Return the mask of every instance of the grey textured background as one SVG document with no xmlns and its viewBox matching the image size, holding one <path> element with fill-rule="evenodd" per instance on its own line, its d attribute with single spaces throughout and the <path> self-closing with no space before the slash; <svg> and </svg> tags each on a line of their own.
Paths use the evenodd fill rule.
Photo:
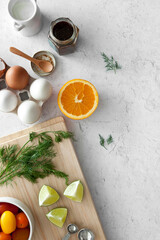
<svg viewBox="0 0 160 240">
<path fill-rule="evenodd" d="M 40 50 L 48 50 L 54 53 L 47 41 L 47 36 L 50 21 L 62 16 L 69 17 L 80 29 L 80 35 L 77 50 L 74 54 L 66 56 L 59 56 L 55 53 L 57 67 L 53 75 L 47 78 L 52 82 L 54 93 L 50 100 L 43 106 L 43 112 L 40 122 L 61 115 L 56 100 L 59 89 L 67 81 L 74 78 L 82 78 L 91 81 L 96 87 L 99 93 L 100 100 L 98 109 L 90 118 L 80 121 L 74 121 L 66 118 L 68 129 L 74 131 L 77 142 L 73 143 L 88 184 L 108 240 L 160 240 L 160 113 L 160 0 L 91 0 L 71 1 L 57 0 L 37 0 L 44 17 L 44 22 L 42 30 L 38 35 L 30 38 L 23 37 L 13 30 L 12 22 L 7 13 L 7 0 L 0 0 L 0 6 L 1 11 L 0 18 L 0 56 L 10 65 L 20 65 L 26 68 L 32 77 L 36 77 L 31 70 L 29 62 L 17 56 L 11 54 L 8 50 L 10 46 L 17 47 L 31 55 Z M 16 115 L 0 113 L 0 137 L 28 127 L 20 122 Z M 109 55 L 113 55 L 118 62 L 123 66 L 116 74 L 112 72 L 106 72 L 100 52 L 104 52 Z M 111 133 L 114 139 L 114 143 L 110 145 L 107 151 L 99 145 L 99 133 L 106 137 Z"/>
</svg>

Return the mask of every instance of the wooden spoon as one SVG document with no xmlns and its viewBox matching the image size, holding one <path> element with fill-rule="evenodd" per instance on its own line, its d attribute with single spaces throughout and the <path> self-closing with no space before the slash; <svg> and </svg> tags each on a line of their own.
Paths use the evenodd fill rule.
<svg viewBox="0 0 160 240">
<path fill-rule="evenodd" d="M 27 59 L 28 60 L 30 60 L 32 62 L 42 70 L 42 71 L 47 72 L 51 72 L 53 68 L 53 66 L 49 61 L 43 60 L 39 60 L 31 57 L 19 50 L 13 47 L 10 47 L 10 51 L 15 54 Z"/>
</svg>

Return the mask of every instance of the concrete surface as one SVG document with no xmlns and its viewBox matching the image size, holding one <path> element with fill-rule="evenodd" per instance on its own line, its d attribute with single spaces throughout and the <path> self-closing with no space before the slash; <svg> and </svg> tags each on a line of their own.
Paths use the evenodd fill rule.
<svg viewBox="0 0 160 240">
<path fill-rule="evenodd" d="M 49 77 L 54 89 L 54 93 L 50 100 L 44 105 L 40 122 L 61 115 L 56 101 L 58 92 L 62 85 L 69 80 L 75 78 L 87 79 L 95 85 L 98 91 L 100 99 L 98 108 L 92 116 L 85 120 L 75 121 L 65 118 L 69 130 L 73 131 L 77 140 L 74 144 L 78 157 L 91 192 L 105 232 L 108 240 L 160 240 L 160 113 L 160 16 L 159 12 L 160 6 L 160 0 L 93 0 L 69 1 L 37 0 L 42 12 L 44 21 L 42 31 L 35 36 L 28 38 L 23 37 L 13 29 L 12 22 L 7 12 L 7 0 L 0 0 L 0 7 L 1 11 L 0 18 L 0 56 L 10 65 L 20 65 L 25 67 L 32 77 L 37 77 L 33 73 L 28 61 L 10 53 L 8 49 L 12 46 L 19 48 L 31 55 L 40 50 L 44 49 L 54 53 L 57 61 L 57 67 L 54 73 Z M 76 52 L 72 55 L 58 56 L 48 44 L 47 35 L 51 21 L 62 16 L 70 18 L 80 29 L 79 39 Z M 20 122 L 16 115 L 0 113 L 0 137 L 28 127 Z M 100 52 L 105 52 L 108 56 L 113 55 L 123 68 L 115 73 L 106 71 L 104 62 L 101 56 Z M 108 146 L 108 150 L 100 147 L 98 133 L 107 138 L 110 133 L 114 139 L 114 143 Z"/>
</svg>

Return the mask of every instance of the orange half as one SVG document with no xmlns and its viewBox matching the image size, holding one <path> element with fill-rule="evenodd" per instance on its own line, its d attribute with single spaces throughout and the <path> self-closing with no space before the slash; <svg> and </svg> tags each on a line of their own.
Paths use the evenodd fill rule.
<svg viewBox="0 0 160 240">
<path fill-rule="evenodd" d="M 97 91 L 95 87 L 89 82 L 85 80 L 81 79 L 75 79 L 68 81 L 60 90 L 58 96 L 58 105 L 63 114 L 72 119 L 78 120 L 86 118 L 90 116 L 95 110 L 97 108 L 99 99 Z"/>
</svg>

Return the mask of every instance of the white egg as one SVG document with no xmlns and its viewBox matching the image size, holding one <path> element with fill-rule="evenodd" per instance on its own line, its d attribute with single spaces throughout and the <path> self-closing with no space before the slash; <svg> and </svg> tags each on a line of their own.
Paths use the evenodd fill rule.
<svg viewBox="0 0 160 240">
<path fill-rule="evenodd" d="M 40 78 L 36 80 L 31 84 L 30 89 L 30 93 L 32 97 L 36 100 L 41 101 L 46 101 L 51 95 L 53 91 L 52 86 L 46 79 Z"/>
<path fill-rule="evenodd" d="M 41 113 L 41 109 L 39 105 L 35 102 L 30 100 L 25 100 L 27 101 L 22 102 L 18 108 L 18 111 L 17 112 L 18 116 L 22 122 L 27 124 L 31 124 L 37 121 L 40 117 Z"/>
<path fill-rule="evenodd" d="M 13 111 L 17 106 L 18 102 L 18 98 L 17 98 L 16 94 L 9 90 L 5 89 L 4 89 L 0 91 L 0 111 L 7 112 Z"/>
</svg>

